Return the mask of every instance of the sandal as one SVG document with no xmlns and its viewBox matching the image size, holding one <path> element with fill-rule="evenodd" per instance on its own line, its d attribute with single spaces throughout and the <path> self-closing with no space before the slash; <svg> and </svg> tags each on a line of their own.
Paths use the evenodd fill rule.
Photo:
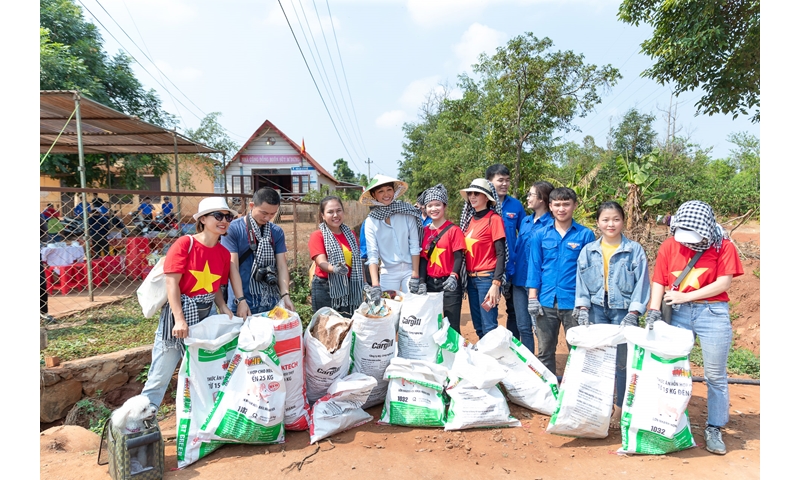
<svg viewBox="0 0 800 480">
<path fill-rule="evenodd" d="M 621 410 L 622 409 L 613 404 L 613 409 L 609 424 L 609 429 L 612 430 L 619 431 L 621 427 L 620 426 L 621 414 Z"/>
</svg>

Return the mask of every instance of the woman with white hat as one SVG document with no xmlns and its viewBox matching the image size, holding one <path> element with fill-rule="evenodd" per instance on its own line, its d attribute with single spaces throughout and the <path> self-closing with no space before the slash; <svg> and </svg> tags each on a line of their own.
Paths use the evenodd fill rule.
<svg viewBox="0 0 800 480">
<path fill-rule="evenodd" d="M 662 319 L 662 298 L 672 311 L 671 325 L 690 330 L 700 339 L 705 377 L 708 388 L 708 417 L 704 435 L 707 451 L 724 456 L 726 450 L 721 431 L 729 419 L 729 397 L 726 368 L 732 337 L 727 290 L 731 287 L 732 278 L 743 274 L 743 268 L 735 247 L 715 219 L 711 205 L 693 199 L 681 205 L 672 219 L 669 228 L 673 236 L 667 238 L 659 248 L 654 269 L 650 303 L 645 322 L 652 328 L 653 323 Z M 693 260 L 695 263 L 676 289 L 673 284 Z"/>
<path fill-rule="evenodd" d="M 367 291 L 368 299 L 373 302 L 379 299 L 382 290 L 397 290 L 405 292 L 418 293 L 419 286 L 420 234 L 422 227 L 422 219 L 418 209 L 409 203 L 396 200 L 409 188 L 406 183 L 384 175 L 379 174 L 374 177 L 360 197 L 360 203 L 374 207 L 364 223 L 368 267 L 372 285 Z"/>
<path fill-rule="evenodd" d="M 236 213 L 228 207 L 225 198 L 211 197 L 201 200 L 197 213 L 192 216 L 196 221 L 197 234 L 180 237 L 169 247 L 164 263 L 164 272 L 166 276 L 167 302 L 162 308 L 155 338 L 147 381 L 142 392 L 156 408 L 161 404 L 164 394 L 184 351 L 182 339 L 188 336 L 190 326 L 197 324 L 210 315 L 215 304 L 220 313 L 234 317 L 224 300 L 219 286 L 227 284 L 229 275 L 239 274 L 230 270 L 230 252 L 219 243 Z"/>
<path fill-rule="evenodd" d="M 498 305 L 501 295 L 501 288 L 505 278 L 505 267 L 508 257 L 504 225 L 497 195 L 493 185 L 486 179 L 476 178 L 469 187 L 460 191 L 465 201 L 461 216 L 460 227 L 465 236 L 466 249 L 464 270 L 466 278 L 466 285 L 470 311 L 474 327 L 479 338 L 497 327 Z"/>
</svg>

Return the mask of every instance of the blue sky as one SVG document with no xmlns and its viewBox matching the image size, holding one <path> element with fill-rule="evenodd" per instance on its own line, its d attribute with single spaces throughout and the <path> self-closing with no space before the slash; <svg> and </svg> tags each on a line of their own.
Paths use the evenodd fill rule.
<svg viewBox="0 0 800 480">
<path fill-rule="evenodd" d="M 139 80 L 158 91 L 165 109 L 178 116 L 182 128 L 196 128 L 205 113 L 220 111 L 222 124 L 241 145 L 267 118 L 298 143 L 304 138 L 308 152 L 329 170 L 336 158 L 344 157 L 355 172 L 368 173 L 367 157 L 373 161 L 369 172 L 395 175 L 403 146 L 402 123 L 414 120 L 426 94 L 446 83 L 457 96 L 457 74 L 470 71 L 480 52 L 491 52 L 514 36 L 527 32 L 554 40 L 554 48 L 584 54 L 586 62 L 619 68 L 624 79 L 603 97 L 603 103 L 577 123 L 583 131 L 565 136 L 577 142 L 591 134 L 599 145 L 605 145 L 610 119 L 615 123 L 628 108 L 635 106 L 658 117 L 655 125 L 662 137 L 667 128 L 664 113 L 670 102 L 670 88 L 639 76 L 652 62 L 638 51 L 640 43 L 650 35 L 650 27 L 630 27 L 616 19 L 619 0 L 282 0 L 282 4 L 327 106 L 326 111 L 277 0 L 98 0 L 82 0 L 86 18 L 98 24 L 110 54 L 125 48 L 139 63 L 135 68 Z M 694 105 L 701 91 L 681 95 L 678 110 L 678 131 L 705 147 L 713 147 L 712 156 L 725 157 L 731 145 L 725 139 L 732 132 L 747 131 L 759 137 L 759 127 L 745 118 L 694 116 Z"/>
</svg>

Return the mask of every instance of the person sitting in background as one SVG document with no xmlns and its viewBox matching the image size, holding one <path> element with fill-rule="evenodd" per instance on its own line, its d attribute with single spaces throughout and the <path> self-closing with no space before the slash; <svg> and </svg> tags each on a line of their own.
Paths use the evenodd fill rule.
<svg viewBox="0 0 800 480">
<path fill-rule="evenodd" d="M 173 213 L 174 207 L 168 196 L 163 197 L 163 202 L 161 206 L 162 210 L 162 214 L 166 223 L 171 223 L 175 222 L 175 218 Z"/>
<path fill-rule="evenodd" d="M 154 220 L 154 209 L 152 205 L 152 201 L 150 197 L 146 196 L 142 200 L 140 204 L 137 209 L 137 212 L 146 220 Z"/>
<path fill-rule="evenodd" d="M 61 214 L 57 211 L 52 203 L 48 203 L 45 209 L 41 212 L 45 219 L 48 220 L 51 218 L 58 218 Z"/>
<path fill-rule="evenodd" d="M 101 213 L 99 209 L 94 209 L 88 219 L 89 233 L 92 247 L 91 250 L 92 257 L 103 256 L 108 254 L 109 246 L 108 235 L 111 228 L 110 222 L 107 216 Z"/>
<path fill-rule="evenodd" d="M 87 213 L 91 213 L 92 209 L 90 205 L 85 202 L 84 202 L 76 204 L 73 210 L 73 215 L 77 218 L 81 218 L 83 213 L 84 209 L 86 209 Z"/>
</svg>

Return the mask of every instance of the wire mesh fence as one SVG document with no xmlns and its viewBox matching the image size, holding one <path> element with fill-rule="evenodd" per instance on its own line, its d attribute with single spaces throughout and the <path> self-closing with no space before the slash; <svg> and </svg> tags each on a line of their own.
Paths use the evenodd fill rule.
<svg viewBox="0 0 800 480">
<path fill-rule="evenodd" d="M 229 206 L 241 216 L 247 213 L 250 196 L 241 194 L 189 193 L 41 187 L 40 242 L 40 308 L 42 317 L 60 319 L 135 295 L 136 290 L 158 260 L 164 255 L 179 236 L 195 233 L 195 222 L 192 217 L 202 199 L 211 196 L 225 196 Z M 318 228 L 318 204 L 305 202 L 298 198 L 289 197 L 282 200 L 280 209 L 273 221 L 285 231 L 287 262 L 294 281 L 307 281 L 310 263 L 308 243 L 311 232 Z M 362 222 L 368 213 L 368 208 L 353 201 L 344 201 L 345 222 L 354 227 Z"/>
</svg>

